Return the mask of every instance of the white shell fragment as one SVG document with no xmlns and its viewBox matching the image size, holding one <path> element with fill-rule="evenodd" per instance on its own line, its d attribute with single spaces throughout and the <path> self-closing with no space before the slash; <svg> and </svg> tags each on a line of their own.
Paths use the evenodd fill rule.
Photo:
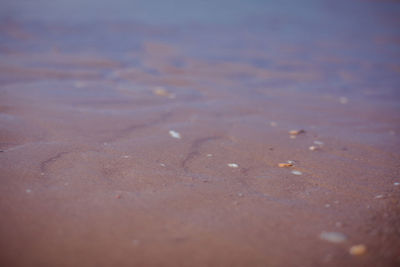
<svg viewBox="0 0 400 267">
<path fill-rule="evenodd" d="M 177 139 L 181 139 L 181 137 L 180 133 L 177 132 L 173 130 L 170 130 L 169 132 L 170 136 Z"/>
<path fill-rule="evenodd" d="M 226 164 L 230 167 L 233 168 L 237 168 L 240 166 L 238 164 L 234 163 L 233 163 Z"/>
<path fill-rule="evenodd" d="M 319 235 L 320 239 L 333 243 L 341 243 L 345 241 L 346 241 L 347 237 L 343 233 L 337 232 L 326 232 L 324 231 Z"/>
<path fill-rule="evenodd" d="M 291 173 L 295 175 L 302 175 L 302 172 L 295 170 L 294 169 Z"/>
</svg>

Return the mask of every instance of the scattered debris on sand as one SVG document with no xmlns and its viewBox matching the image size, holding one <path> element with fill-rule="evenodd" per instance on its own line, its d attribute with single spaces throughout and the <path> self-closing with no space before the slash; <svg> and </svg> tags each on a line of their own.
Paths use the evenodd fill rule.
<svg viewBox="0 0 400 267">
<path fill-rule="evenodd" d="M 356 256 L 362 255 L 366 253 L 367 249 L 368 248 L 364 245 L 362 244 L 358 244 L 360 245 L 355 245 L 350 248 L 349 251 L 350 254 Z"/>
<path fill-rule="evenodd" d="M 232 168 L 237 168 L 240 166 L 238 164 L 234 163 L 228 163 L 227 165 Z"/>
<path fill-rule="evenodd" d="M 291 173 L 295 175 L 302 175 L 302 172 L 295 170 L 294 169 Z"/>
<path fill-rule="evenodd" d="M 324 231 L 319 235 L 320 239 L 333 243 L 341 243 L 347 240 L 347 236 L 342 233 L 338 232 L 326 232 Z"/>
<path fill-rule="evenodd" d="M 170 136 L 177 139 L 181 139 L 181 137 L 180 133 L 173 130 L 170 130 L 169 132 Z"/>
</svg>

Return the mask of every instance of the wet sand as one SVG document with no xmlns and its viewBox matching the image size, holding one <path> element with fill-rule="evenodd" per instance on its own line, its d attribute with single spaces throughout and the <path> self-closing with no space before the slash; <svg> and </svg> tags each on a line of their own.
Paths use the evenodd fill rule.
<svg viewBox="0 0 400 267">
<path fill-rule="evenodd" d="M 398 266 L 400 262 L 400 125 L 399 4 L 391 1 L 317 2 L 305 0 L 305 5 L 294 6 L 293 10 L 271 3 L 260 6 L 261 13 L 250 10 L 237 20 L 231 22 L 231 13 L 222 22 L 208 18 L 187 22 L 182 18 L 172 22 L 103 18 L 101 11 L 98 18 L 88 21 L 34 17 L 33 7 L 3 2 L 2 6 L 19 12 L 2 15 L 0 53 L 0 266 Z M 358 255 L 351 255 L 350 247 L 361 244 L 367 248 Z M 292 161 L 293 166 L 280 168 L 277 164 Z M 305 130 L 300 135 L 289 135 L 290 130 Z M 52 6 L 56 18 L 60 10 Z"/>
</svg>

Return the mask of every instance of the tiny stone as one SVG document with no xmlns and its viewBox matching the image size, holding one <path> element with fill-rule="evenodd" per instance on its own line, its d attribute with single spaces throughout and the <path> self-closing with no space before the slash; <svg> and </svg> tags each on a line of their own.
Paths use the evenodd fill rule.
<svg viewBox="0 0 400 267">
<path fill-rule="evenodd" d="M 291 135 L 298 135 L 304 133 L 305 133 L 305 131 L 301 129 L 302 130 L 290 130 L 289 133 Z"/>
<path fill-rule="evenodd" d="M 312 142 L 315 144 L 321 146 L 324 144 L 323 142 L 319 141 L 315 140 L 317 141 Z"/>
<path fill-rule="evenodd" d="M 313 151 L 318 150 L 318 147 L 316 146 L 311 146 L 310 145 L 309 150 Z"/>
<path fill-rule="evenodd" d="M 329 204 L 325 204 L 325 207 L 328 208 L 332 205 Z"/>
<path fill-rule="evenodd" d="M 205 155 L 208 157 L 212 157 L 214 155 L 210 154 Z"/>
<path fill-rule="evenodd" d="M 233 163 L 226 164 L 230 167 L 233 168 L 237 168 L 240 166 L 238 164 L 234 163 Z"/>
<path fill-rule="evenodd" d="M 326 232 L 324 231 L 319 235 L 320 239 L 333 243 L 339 243 L 344 242 L 347 238 L 343 233 L 337 232 Z"/>
<path fill-rule="evenodd" d="M 25 192 L 27 193 L 31 193 L 33 191 L 30 189 L 26 189 Z"/>
<path fill-rule="evenodd" d="M 291 167 L 294 165 L 290 163 L 280 163 L 279 162 L 278 167 L 282 168 L 287 167 Z"/>
<path fill-rule="evenodd" d="M 121 157 L 125 158 L 130 158 L 130 156 L 128 155 L 125 155 Z"/>
<path fill-rule="evenodd" d="M 295 175 L 302 175 L 302 172 L 295 170 L 294 169 L 291 173 Z"/>
<path fill-rule="evenodd" d="M 383 198 L 383 195 L 378 195 L 374 197 L 377 199 Z"/>
<path fill-rule="evenodd" d="M 169 132 L 170 136 L 177 139 L 181 139 L 181 137 L 180 133 L 176 132 L 177 131 L 170 130 Z"/>
<path fill-rule="evenodd" d="M 163 163 L 160 163 L 160 166 L 165 167 L 167 166 Z"/>
<path fill-rule="evenodd" d="M 350 254 L 356 256 L 361 255 L 365 253 L 367 249 L 365 245 L 361 244 L 360 245 L 356 245 L 351 247 L 349 251 Z"/>
</svg>

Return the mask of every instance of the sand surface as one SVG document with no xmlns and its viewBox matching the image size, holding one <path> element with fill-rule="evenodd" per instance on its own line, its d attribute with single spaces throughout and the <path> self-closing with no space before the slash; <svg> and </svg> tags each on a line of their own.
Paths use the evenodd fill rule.
<svg viewBox="0 0 400 267">
<path fill-rule="evenodd" d="M 400 266 L 400 32 L 400 3 L 393 1 L 265 1 L 198 2 L 174 1 L 174 5 L 155 1 L 138 2 L 121 1 L 111 4 L 103 1 L 80 4 L 75 1 L 41 1 L 35 4 L 18 1 L 0 1 L 0 52 L 0 266 Z M 350 247 L 363 244 L 367 250 L 355 249 L 360 255 L 351 255 Z M 281 168 L 277 164 L 289 162 L 294 166 Z M 306 131 L 291 137 L 290 130 Z"/>
</svg>

